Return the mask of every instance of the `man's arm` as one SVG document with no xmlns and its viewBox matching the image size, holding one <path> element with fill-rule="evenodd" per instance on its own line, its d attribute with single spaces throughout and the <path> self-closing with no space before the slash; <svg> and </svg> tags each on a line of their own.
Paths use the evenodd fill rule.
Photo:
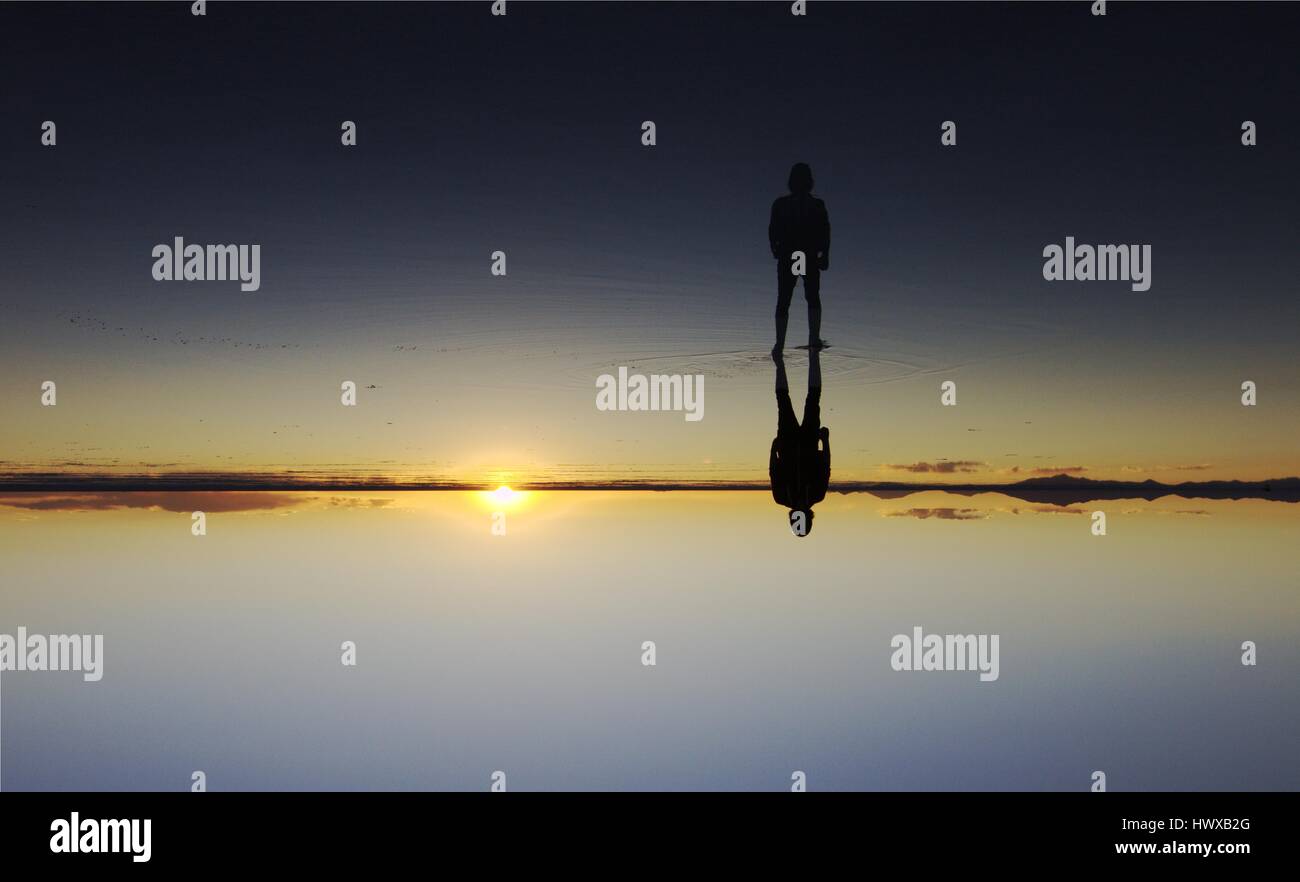
<svg viewBox="0 0 1300 882">
<path fill-rule="evenodd" d="M 780 460 L 778 452 L 779 437 L 773 439 L 769 461 L 769 481 L 774 501 L 779 504 L 788 506 L 788 495 L 786 491 L 786 464 Z"/>
<path fill-rule="evenodd" d="M 777 215 L 777 202 L 774 202 L 771 209 L 768 232 L 769 238 L 769 244 L 773 257 L 779 259 L 780 256 L 779 249 Z"/>
<path fill-rule="evenodd" d="M 829 488 L 829 481 L 831 469 L 831 457 L 829 443 L 829 429 L 823 426 L 819 432 L 822 443 L 822 450 L 818 452 L 819 466 L 815 480 L 815 496 L 817 501 L 823 500 Z"/>
<path fill-rule="evenodd" d="M 825 270 L 829 268 L 830 236 L 831 230 L 827 213 L 824 202 L 821 205 L 820 219 L 819 252 L 819 268 Z"/>
</svg>

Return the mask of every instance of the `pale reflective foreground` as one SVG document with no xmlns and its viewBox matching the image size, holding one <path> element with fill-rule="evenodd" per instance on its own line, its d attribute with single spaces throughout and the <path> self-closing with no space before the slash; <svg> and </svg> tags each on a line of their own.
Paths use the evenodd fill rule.
<svg viewBox="0 0 1300 882">
<path fill-rule="evenodd" d="M 488 789 L 493 771 L 506 771 L 509 789 L 787 789 L 793 770 L 805 771 L 810 789 L 1087 789 L 1093 770 L 1105 770 L 1110 789 L 1299 789 L 1300 655 L 1300 506 L 1274 502 L 1164 499 L 1052 507 L 987 494 L 971 497 L 929 492 L 896 499 L 831 493 L 818 507 L 816 532 L 798 540 L 766 492 L 445 493 L 118 495 L 107 497 L 0 496 L 0 632 L 103 633 L 104 680 L 88 684 L 76 673 L 3 673 L 3 785 L 5 789 L 188 789 L 192 770 L 204 770 L 210 789 Z M 890 639 L 917 626 L 931 634 L 1000 634 L 999 678 L 983 684 L 974 672 L 894 672 Z M 192 537 L 190 511 L 207 511 L 207 536 Z M 1108 536 L 1090 534 L 1092 510 L 1108 513 Z M 1258 643 L 1258 666 L 1241 665 L 1241 643 Z M 340 664 L 342 642 L 357 644 L 357 666 Z M 644 641 L 655 641 L 657 666 L 641 665 Z M 505 535 L 493 535 L 494 512 L 504 512 Z"/>
</svg>

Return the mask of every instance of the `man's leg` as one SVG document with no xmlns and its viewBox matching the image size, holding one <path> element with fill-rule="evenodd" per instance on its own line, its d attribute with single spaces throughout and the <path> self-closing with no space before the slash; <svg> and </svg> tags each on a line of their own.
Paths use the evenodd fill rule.
<svg viewBox="0 0 1300 882">
<path fill-rule="evenodd" d="M 800 426 L 800 430 L 812 444 L 815 448 L 819 435 L 821 426 L 820 413 L 820 398 L 822 390 L 820 386 L 810 386 L 806 396 L 802 422 Z"/>
<path fill-rule="evenodd" d="M 794 411 L 788 387 L 776 389 L 776 395 L 778 410 L 778 439 L 791 438 L 797 437 L 800 430 L 800 425 Z"/>
<path fill-rule="evenodd" d="M 821 347 L 820 329 L 821 320 L 820 283 L 819 270 L 815 267 L 808 272 L 804 279 L 805 296 L 808 308 L 809 339 L 808 343 L 810 351 Z"/>
<path fill-rule="evenodd" d="M 793 294 L 795 279 L 782 262 L 778 261 L 778 299 L 775 316 L 776 342 L 773 351 L 774 358 L 783 350 L 787 331 L 789 309 Z"/>
</svg>

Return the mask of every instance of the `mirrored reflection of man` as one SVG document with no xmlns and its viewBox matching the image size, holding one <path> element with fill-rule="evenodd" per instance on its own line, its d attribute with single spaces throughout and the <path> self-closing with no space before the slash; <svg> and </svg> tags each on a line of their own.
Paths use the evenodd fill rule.
<svg viewBox="0 0 1300 882">
<path fill-rule="evenodd" d="M 769 464 L 769 478 L 774 501 L 789 509 L 790 530 L 800 538 L 811 532 L 813 521 L 813 506 L 824 499 L 828 488 L 830 469 L 829 429 L 820 424 L 821 371 L 819 353 L 815 348 L 810 351 L 809 383 L 802 423 L 797 419 L 792 405 L 783 357 L 776 357 L 776 393 L 778 412 L 778 432 L 771 445 Z"/>
</svg>

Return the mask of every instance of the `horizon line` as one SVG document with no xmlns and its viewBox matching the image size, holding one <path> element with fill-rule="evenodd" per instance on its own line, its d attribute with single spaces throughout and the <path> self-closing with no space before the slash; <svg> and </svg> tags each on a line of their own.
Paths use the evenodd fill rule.
<svg viewBox="0 0 1300 882">
<path fill-rule="evenodd" d="M 0 474 L 0 494 L 115 493 L 158 492 L 471 492 L 492 491 L 504 485 L 519 491 L 631 491 L 672 492 L 727 491 L 740 492 L 771 491 L 767 481 L 682 481 L 635 479 L 595 481 L 465 481 L 414 479 L 289 477 L 281 475 L 197 472 L 150 475 L 27 473 Z M 1184 498 L 1261 499 L 1290 502 L 1300 501 L 1300 477 L 1284 477 L 1255 481 L 1227 480 L 1189 481 L 1172 484 L 1150 480 L 1095 479 L 1064 474 L 1034 477 L 1012 482 L 860 481 L 831 482 L 827 491 L 841 494 L 866 493 L 884 498 L 936 491 L 964 495 L 995 493 L 1031 501 L 1051 501 L 1066 504 L 1104 499 L 1141 498 L 1151 500 L 1171 495 Z"/>
</svg>

